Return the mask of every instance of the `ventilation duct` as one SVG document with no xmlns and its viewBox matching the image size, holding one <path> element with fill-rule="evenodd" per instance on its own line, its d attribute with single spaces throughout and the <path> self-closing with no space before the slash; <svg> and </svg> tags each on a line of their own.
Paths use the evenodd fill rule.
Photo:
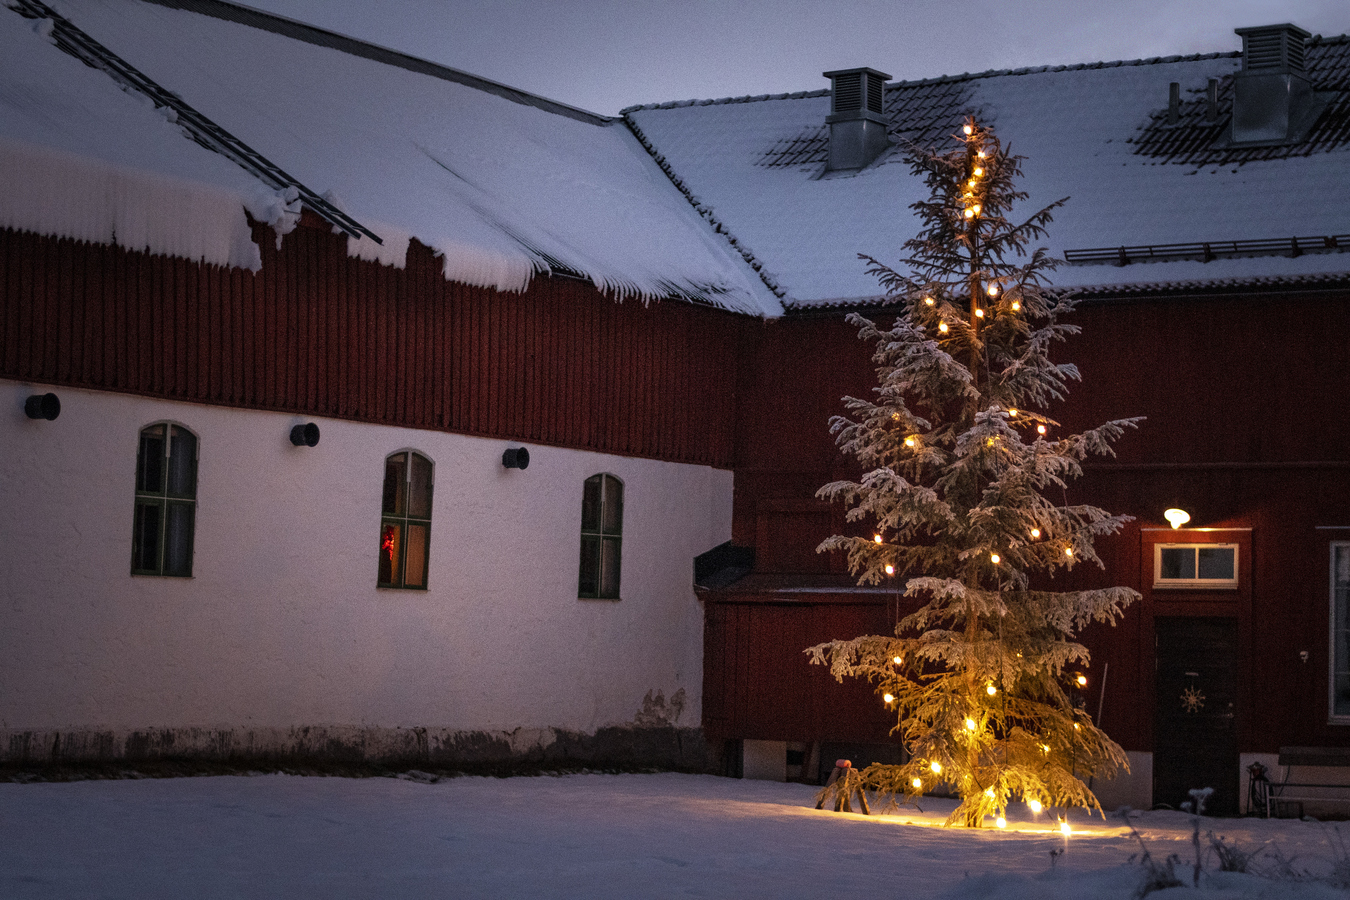
<svg viewBox="0 0 1350 900">
<path fill-rule="evenodd" d="M 1305 42 L 1310 36 L 1308 32 L 1291 24 L 1235 29 L 1243 40 L 1242 70 L 1235 76 L 1231 138 L 1232 145 L 1261 145 L 1295 143 L 1306 135 L 1324 106 L 1312 89 L 1305 67 Z"/>
<path fill-rule="evenodd" d="M 831 112 L 826 121 L 829 127 L 829 146 L 827 171 L 861 169 L 877 158 L 890 144 L 887 134 L 887 121 L 883 112 L 883 98 L 884 84 L 891 76 L 870 68 L 856 68 L 822 73 L 832 81 Z"/>
</svg>

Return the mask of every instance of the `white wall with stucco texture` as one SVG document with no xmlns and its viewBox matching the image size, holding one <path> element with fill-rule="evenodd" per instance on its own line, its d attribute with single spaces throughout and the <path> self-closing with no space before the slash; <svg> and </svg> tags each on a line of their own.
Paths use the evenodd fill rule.
<svg viewBox="0 0 1350 900">
<path fill-rule="evenodd" d="M 717 469 L 532 445 L 528 470 L 506 470 L 500 460 L 508 441 L 319 418 L 319 446 L 297 449 L 287 439 L 296 416 L 0 380 L 0 729 L 281 728 L 309 725 L 423 727 L 501 732 L 523 727 L 585 731 L 633 721 L 649 691 L 686 698 L 676 725 L 699 725 L 703 614 L 692 589 L 692 557 L 730 538 L 732 475 Z M 184 424 L 200 437 L 193 578 L 129 575 L 136 453 L 140 428 L 163 419 Z M 384 459 L 403 448 L 417 449 L 436 464 L 428 587 L 424 592 L 375 587 Z M 577 589 L 582 483 L 595 472 L 611 472 L 625 483 L 621 601 L 578 600 Z M 28 420 L 21 409 L 26 396 L 51 390 L 59 394 L 63 410 L 56 421 Z"/>
</svg>

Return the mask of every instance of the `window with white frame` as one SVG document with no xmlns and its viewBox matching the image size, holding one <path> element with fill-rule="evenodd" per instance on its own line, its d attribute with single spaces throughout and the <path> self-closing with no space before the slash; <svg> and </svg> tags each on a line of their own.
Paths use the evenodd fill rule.
<svg viewBox="0 0 1350 900">
<path fill-rule="evenodd" d="M 1350 721 L 1350 542 L 1332 542 L 1330 557 L 1331 644 L 1329 656 L 1331 661 L 1330 672 L 1330 713 L 1333 718 Z"/>
<path fill-rule="evenodd" d="M 579 598 L 608 599 L 619 599 L 621 558 L 623 503 L 623 484 L 616 476 L 602 473 L 589 478 L 584 482 L 578 593 Z"/>
<path fill-rule="evenodd" d="M 1154 588 L 1209 589 L 1235 589 L 1238 585 L 1238 545 L 1209 543 L 1195 544 L 1155 544 Z"/>
<path fill-rule="evenodd" d="M 386 458 L 382 500 L 380 544 L 377 587 L 425 589 L 427 585 L 433 482 L 433 464 L 428 458 L 415 451 L 406 450 L 392 454 Z"/>
<path fill-rule="evenodd" d="M 143 428 L 140 433 L 135 482 L 135 504 L 133 526 L 132 574 L 190 577 L 192 573 L 198 453 L 198 438 L 185 427 L 162 421 Z"/>
</svg>

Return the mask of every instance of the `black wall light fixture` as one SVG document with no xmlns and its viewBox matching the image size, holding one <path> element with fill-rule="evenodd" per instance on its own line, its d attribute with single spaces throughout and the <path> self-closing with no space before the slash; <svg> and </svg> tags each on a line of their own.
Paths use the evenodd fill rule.
<svg viewBox="0 0 1350 900">
<path fill-rule="evenodd" d="M 53 392 L 40 395 L 36 394 L 28 396 L 24 407 L 27 417 L 31 419 L 55 420 L 59 416 L 61 407 L 58 396 Z"/>
<path fill-rule="evenodd" d="M 509 448 L 503 453 L 502 460 L 503 466 L 507 468 L 514 468 L 524 470 L 529 466 L 530 456 L 527 448 L 521 447 L 519 448 Z"/>
<path fill-rule="evenodd" d="M 316 424 L 312 423 L 297 424 L 290 430 L 290 440 L 293 445 L 298 446 L 313 447 L 317 445 L 320 439 L 320 433 L 319 428 Z"/>
</svg>

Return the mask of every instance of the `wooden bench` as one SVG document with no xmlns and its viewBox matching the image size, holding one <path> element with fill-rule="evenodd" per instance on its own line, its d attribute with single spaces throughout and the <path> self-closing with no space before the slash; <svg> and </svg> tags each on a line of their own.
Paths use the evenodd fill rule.
<svg viewBox="0 0 1350 900">
<path fill-rule="evenodd" d="M 1278 765 L 1283 768 L 1283 777 L 1280 781 L 1257 782 L 1258 791 L 1263 789 L 1264 798 L 1258 797 L 1258 808 L 1263 804 L 1266 817 L 1279 814 L 1282 808 L 1288 809 L 1296 806 L 1300 818 L 1304 813 L 1304 804 L 1350 804 L 1350 748 L 1304 747 L 1280 747 Z M 1291 780 L 1296 770 L 1306 768 L 1339 769 L 1334 780 L 1317 782 L 1313 781 Z"/>
</svg>

